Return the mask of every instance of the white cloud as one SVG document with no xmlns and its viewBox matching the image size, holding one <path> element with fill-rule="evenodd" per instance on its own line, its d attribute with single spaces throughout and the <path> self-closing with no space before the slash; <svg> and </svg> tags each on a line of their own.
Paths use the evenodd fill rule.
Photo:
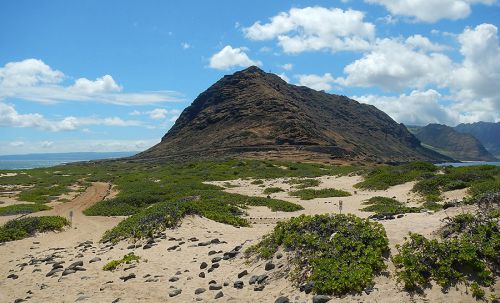
<svg viewBox="0 0 500 303">
<path fill-rule="evenodd" d="M 180 117 L 178 115 L 175 115 L 173 116 L 168 120 L 173 123 Z"/>
<path fill-rule="evenodd" d="M 312 74 L 304 75 L 299 75 L 297 76 L 299 80 L 299 85 L 306 86 L 313 89 L 320 91 L 321 90 L 328 91 L 332 89 L 332 85 L 335 81 L 335 80 L 330 73 L 325 73 L 323 76 L 319 75 Z"/>
<path fill-rule="evenodd" d="M 427 51 L 439 47 L 435 44 L 431 43 L 428 39 L 421 36 L 413 36 L 404 41 L 401 39 L 391 38 L 379 39 L 373 47 L 371 51 L 363 55 L 363 57 L 346 66 L 343 70 L 347 77 L 337 79 L 337 82 L 345 86 L 361 86 L 365 87 L 376 86 L 380 87 L 386 90 L 396 91 L 408 88 L 423 88 L 430 83 L 444 84 L 448 72 L 452 69 L 453 65 L 452 61 L 446 56 L 440 53 Z"/>
<path fill-rule="evenodd" d="M 9 145 L 14 147 L 18 147 L 26 145 L 25 144 L 25 142 L 21 141 L 12 141 L 14 142 L 9 142 Z"/>
<path fill-rule="evenodd" d="M 282 65 L 281 64 L 281 68 L 285 69 L 283 70 L 289 71 L 293 69 L 293 64 L 289 63 L 287 63 Z"/>
<path fill-rule="evenodd" d="M 285 73 L 280 73 L 282 74 L 278 74 L 279 77 L 285 81 L 285 82 L 290 83 L 290 79 L 289 78 Z"/>
<path fill-rule="evenodd" d="M 425 125 L 429 123 L 444 123 L 450 125 L 458 124 L 460 120 L 459 114 L 452 110 L 440 104 L 439 101 L 443 99 L 440 93 L 432 89 L 425 91 L 413 91 L 409 94 L 402 94 L 398 96 L 379 96 L 375 95 L 357 96 L 351 97 L 360 102 L 373 105 L 386 113 L 396 121 L 410 125 Z"/>
<path fill-rule="evenodd" d="M 15 98 L 44 103 L 52 103 L 66 101 L 89 101 L 115 104 L 120 105 L 143 105 L 160 103 L 174 101 L 180 101 L 180 97 L 178 93 L 170 91 L 156 91 L 150 92 L 128 93 L 122 92 L 122 87 L 109 75 L 105 75 L 94 80 L 90 80 L 86 78 L 79 78 L 71 86 L 61 84 L 66 77 L 61 71 L 55 70 L 40 60 L 34 59 L 26 59 L 26 60 L 15 62 L 11 62 L 0 68 L 0 100 L 7 98 Z"/>
<path fill-rule="evenodd" d="M 187 49 L 191 48 L 191 45 L 190 44 L 186 42 L 182 42 L 181 45 L 181 46 L 183 49 Z"/>
<path fill-rule="evenodd" d="M 166 115 L 171 115 L 178 116 L 181 112 L 180 110 L 176 109 L 172 109 L 170 110 L 162 108 L 155 108 L 155 109 L 148 111 L 142 111 L 135 110 L 129 113 L 130 115 L 134 116 L 145 115 L 149 116 L 149 118 L 156 120 L 160 120 L 164 119 L 168 116 Z"/>
<path fill-rule="evenodd" d="M 93 125 L 118 126 L 124 127 L 129 126 L 144 126 L 143 122 L 135 120 L 124 120 L 118 117 L 108 117 L 104 118 L 94 117 L 74 117 L 72 116 L 66 117 L 60 120 L 52 120 L 46 119 L 43 115 L 36 113 L 22 114 L 18 113 L 14 106 L 1 102 L 0 103 L 0 127 L 35 128 L 53 132 L 64 131 L 70 131 L 77 130 L 80 126 Z"/>
<path fill-rule="evenodd" d="M 223 70 L 227 70 L 233 67 L 237 66 L 242 67 L 246 67 L 254 65 L 260 65 L 263 64 L 259 61 L 251 60 L 245 52 L 247 48 L 234 48 L 230 45 L 226 45 L 222 50 L 215 54 L 210 58 L 209 67 L 216 69 Z"/>
<path fill-rule="evenodd" d="M 255 40 L 266 40 L 277 39 L 284 52 L 289 53 L 300 53 L 306 51 L 316 51 L 325 49 L 330 51 L 355 50 L 363 50 L 368 48 L 375 34 L 375 26 L 371 23 L 363 21 L 364 17 L 364 13 L 356 10 L 344 10 L 337 8 L 327 8 L 316 6 L 315 7 L 297 8 L 293 8 L 288 12 L 282 12 L 271 18 L 269 23 L 263 24 L 259 21 L 255 22 L 252 26 L 244 29 L 245 36 L 250 39 Z"/>
<path fill-rule="evenodd" d="M 414 21 L 435 22 L 444 19 L 449 19 L 454 20 L 466 18 L 471 13 L 471 5 L 476 4 L 483 4 L 490 5 L 496 2 L 496 0 L 413 0 L 365 0 L 367 3 L 383 5 L 391 14 L 405 16 L 413 18 Z"/>
<path fill-rule="evenodd" d="M 0 141 L 0 154 L 5 155 L 10 154 L 45 153 L 51 152 L 49 153 L 73 152 L 77 151 L 82 152 L 109 152 L 132 151 L 142 151 L 160 142 L 159 139 L 154 139 L 132 140 L 69 140 L 47 141 L 39 141 L 33 140 L 28 144 L 15 146 L 11 143 L 17 142 Z"/>
</svg>

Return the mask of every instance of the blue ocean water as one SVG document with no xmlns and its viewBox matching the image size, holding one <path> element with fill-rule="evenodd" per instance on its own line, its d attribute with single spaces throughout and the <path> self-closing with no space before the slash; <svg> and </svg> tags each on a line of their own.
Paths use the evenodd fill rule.
<svg viewBox="0 0 500 303">
<path fill-rule="evenodd" d="M 8 170 L 29 169 L 34 168 L 49 167 L 67 163 L 103 159 L 107 159 L 127 157 L 132 156 L 138 152 L 108 152 L 104 153 L 96 152 L 86 152 L 84 153 L 62 153 L 40 154 L 12 155 L 4 155 L 0 156 L 0 169 Z"/>
<path fill-rule="evenodd" d="M 436 164 L 439 166 L 448 166 L 461 167 L 465 166 L 484 165 L 491 165 L 500 166 L 500 162 L 492 162 L 474 161 L 469 161 L 471 162 L 451 163 L 453 162 L 442 163 Z"/>
</svg>

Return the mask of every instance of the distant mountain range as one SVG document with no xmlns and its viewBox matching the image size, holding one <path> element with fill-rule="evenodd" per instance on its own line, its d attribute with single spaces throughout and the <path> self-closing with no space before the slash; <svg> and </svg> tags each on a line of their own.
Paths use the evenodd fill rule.
<svg viewBox="0 0 500 303">
<path fill-rule="evenodd" d="M 347 97 L 318 91 L 305 87 L 288 84 L 275 74 L 267 73 L 254 66 L 233 74 L 225 76 L 197 97 L 190 106 L 186 108 L 159 144 L 139 154 L 131 159 L 146 161 L 154 161 L 160 159 L 189 159 L 239 157 L 250 158 L 269 158 L 324 161 L 337 159 L 355 161 L 390 162 L 405 162 L 418 160 L 435 161 L 447 161 L 451 159 L 422 146 L 417 138 L 409 132 L 405 126 L 396 122 L 382 111 L 373 106 L 360 103 Z"/>
<path fill-rule="evenodd" d="M 477 123 L 465 124 L 460 124 L 454 128 L 461 133 L 467 133 L 472 135 L 478 139 L 484 146 L 489 152 L 498 157 L 500 157 L 500 122 L 493 123 L 489 122 L 475 122 Z"/>
<path fill-rule="evenodd" d="M 413 129 L 415 135 L 422 143 L 440 153 L 461 161 L 496 161 L 497 159 L 488 151 L 486 149 L 477 138 L 468 133 L 463 133 L 458 131 L 454 128 L 445 125 L 437 124 L 429 124 L 427 126 Z"/>
</svg>

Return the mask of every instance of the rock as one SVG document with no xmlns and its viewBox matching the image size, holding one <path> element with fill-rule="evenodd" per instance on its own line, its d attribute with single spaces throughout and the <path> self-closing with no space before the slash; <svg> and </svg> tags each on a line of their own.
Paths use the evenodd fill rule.
<svg viewBox="0 0 500 303">
<path fill-rule="evenodd" d="M 127 249 L 135 249 L 136 247 L 136 245 L 134 244 L 127 246 Z"/>
<path fill-rule="evenodd" d="M 235 281 L 233 285 L 235 287 L 233 288 L 242 289 L 244 286 L 244 282 L 239 280 L 237 281 Z"/>
<path fill-rule="evenodd" d="M 198 238 L 194 237 L 187 239 L 192 242 L 196 242 L 199 241 Z"/>
<path fill-rule="evenodd" d="M 101 258 L 97 257 L 95 257 L 89 261 L 89 263 L 93 263 L 96 262 L 101 261 Z"/>
<path fill-rule="evenodd" d="M 63 268 L 63 265 L 59 263 L 54 263 L 52 268 L 55 269 L 59 268 Z"/>
<path fill-rule="evenodd" d="M 404 214 L 399 214 L 395 217 L 400 218 L 404 217 Z"/>
<path fill-rule="evenodd" d="M 75 273 L 76 271 L 77 270 L 73 269 L 68 268 L 64 270 L 62 274 L 62 276 L 64 276 Z"/>
<path fill-rule="evenodd" d="M 14 279 L 12 280 L 18 279 L 18 275 L 14 274 L 11 274 L 6 277 L 9 278 Z"/>
<path fill-rule="evenodd" d="M 168 293 L 169 297 L 174 297 L 182 293 L 182 290 L 180 289 L 175 289 L 173 290 Z"/>
<path fill-rule="evenodd" d="M 144 250 L 149 249 L 152 247 L 152 244 L 146 244 L 142 247 Z"/>
<path fill-rule="evenodd" d="M 243 271 L 238 274 L 238 278 L 240 278 L 248 274 L 248 272 L 249 271 L 245 270 Z"/>
<path fill-rule="evenodd" d="M 263 290 L 265 287 L 265 285 L 259 285 L 254 287 L 254 291 L 263 291 Z"/>
<path fill-rule="evenodd" d="M 312 281 L 310 282 L 309 282 L 300 286 L 299 290 L 302 292 L 306 292 L 304 293 L 308 294 L 312 291 L 314 286 L 314 282 Z"/>
<path fill-rule="evenodd" d="M 214 299 L 218 299 L 224 296 L 224 295 L 222 291 L 220 291 L 215 295 Z"/>
<path fill-rule="evenodd" d="M 281 259 L 283 256 L 283 254 L 281 253 L 277 253 L 276 255 L 276 259 Z M 281 296 L 280 298 L 282 298 Z"/>
<path fill-rule="evenodd" d="M 73 263 L 68 266 L 67 269 L 73 269 L 75 267 L 79 266 L 83 266 L 83 261 L 77 261 Z"/>
<path fill-rule="evenodd" d="M 211 255 L 217 254 L 217 251 L 212 250 L 208 252 L 209 257 Z"/>
<path fill-rule="evenodd" d="M 204 288 L 198 288 L 195 290 L 195 294 L 198 295 L 205 292 L 207 290 Z"/>
<path fill-rule="evenodd" d="M 146 280 L 144 281 L 149 283 L 150 282 L 157 282 L 160 280 L 156 278 L 147 278 L 149 279 Z"/>
<path fill-rule="evenodd" d="M 208 283 L 209 285 L 211 284 L 215 284 L 218 283 L 214 280 L 210 280 Z"/>
<path fill-rule="evenodd" d="M 226 257 L 230 259 L 230 258 L 234 258 L 239 252 L 234 250 L 227 252 L 224 253 L 224 257 Z"/>
<path fill-rule="evenodd" d="M 331 300 L 332 299 L 328 296 L 324 295 L 314 295 L 312 301 L 314 303 L 325 303 Z"/>
<path fill-rule="evenodd" d="M 204 269 L 207 268 L 208 264 L 206 262 L 202 262 L 200 265 L 200 269 Z"/>
<path fill-rule="evenodd" d="M 26 302 L 26 300 L 19 298 L 17 299 L 16 300 L 15 298 L 14 303 L 16 303 Z"/>
<path fill-rule="evenodd" d="M 219 268 L 220 266 L 220 264 L 218 263 L 213 263 L 211 266 L 211 268 Z"/>
<path fill-rule="evenodd" d="M 210 284 L 209 289 L 210 290 L 218 290 L 222 289 L 223 286 L 219 284 Z"/>
<path fill-rule="evenodd" d="M 251 285 L 256 283 L 258 278 L 258 276 L 254 275 L 249 279 L 249 284 Z"/>
<path fill-rule="evenodd" d="M 204 272 L 200 272 L 198 276 L 201 278 L 205 278 L 205 273 Z"/>
<path fill-rule="evenodd" d="M 179 245 L 176 245 L 172 246 L 166 249 L 169 251 L 175 250 L 175 249 L 179 248 Z"/>
<path fill-rule="evenodd" d="M 275 301 L 275 303 L 288 303 L 290 302 L 288 298 L 289 297 L 280 296 L 282 297 L 277 298 Z"/>
<path fill-rule="evenodd" d="M 125 282 L 130 279 L 136 278 L 136 275 L 133 273 L 131 273 L 125 276 L 119 277 L 119 279 L 123 280 Z"/>
<path fill-rule="evenodd" d="M 211 261 L 212 263 L 216 263 L 221 261 L 223 259 L 220 257 L 214 257 Z"/>
<path fill-rule="evenodd" d="M 175 276 L 174 276 L 170 278 L 169 281 L 170 282 L 175 282 L 179 280 L 179 277 Z"/>
<path fill-rule="evenodd" d="M 116 298 L 116 299 L 111 302 L 113 303 L 118 303 L 120 300 L 120 298 Z"/>
<path fill-rule="evenodd" d="M 212 267 L 208 269 L 207 272 L 210 273 L 214 271 L 216 269 Z"/>
<path fill-rule="evenodd" d="M 223 285 L 225 287 L 229 286 L 229 282 L 224 282 Z"/>
<path fill-rule="evenodd" d="M 258 275 L 256 282 L 259 284 L 263 283 L 268 277 L 269 276 L 264 274 L 259 276 Z"/>
<path fill-rule="evenodd" d="M 274 264 L 270 261 L 266 263 L 265 266 L 265 270 L 267 271 L 271 270 L 275 268 L 275 264 Z"/>
<path fill-rule="evenodd" d="M 207 246 L 211 244 L 211 241 L 206 241 L 204 242 L 200 242 L 196 245 L 201 246 Z"/>
</svg>

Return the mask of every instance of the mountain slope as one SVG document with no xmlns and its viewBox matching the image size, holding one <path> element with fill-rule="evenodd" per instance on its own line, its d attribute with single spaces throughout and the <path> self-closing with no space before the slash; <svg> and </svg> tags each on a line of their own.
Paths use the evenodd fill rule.
<svg viewBox="0 0 500 303">
<path fill-rule="evenodd" d="M 472 135 L 479 140 L 488 151 L 494 155 L 500 156 L 500 122 L 493 123 L 491 122 L 475 122 L 477 123 L 465 124 L 460 124 L 454 129 L 462 133 L 467 133 Z"/>
<path fill-rule="evenodd" d="M 159 144 L 136 156 L 137 159 L 176 158 L 198 158 L 238 156 L 247 157 L 267 157 L 313 159 L 338 159 L 384 161 L 394 161 L 401 162 L 415 160 L 441 161 L 450 159 L 421 146 L 419 140 L 409 133 L 405 126 L 394 121 L 386 114 L 373 106 L 359 103 L 344 96 L 333 95 L 303 87 L 288 84 L 276 75 L 264 72 L 256 67 L 251 67 L 231 75 L 225 76 L 196 98 L 190 106 L 184 110 L 174 125 Z"/>
<path fill-rule="evenodd" d="M 439 152 L 459 160 L 468 161 L 495 161 L 496 159 L 492 154 L 488 152 L 480 142 L 474 136 L 456 131 L 451 127 L 439 124 L 431 124 L 419 129 L 415 133 L 416 137 L 424 144 L 428 145 L 433 148 L 437 149 Z"/>
</svg>

